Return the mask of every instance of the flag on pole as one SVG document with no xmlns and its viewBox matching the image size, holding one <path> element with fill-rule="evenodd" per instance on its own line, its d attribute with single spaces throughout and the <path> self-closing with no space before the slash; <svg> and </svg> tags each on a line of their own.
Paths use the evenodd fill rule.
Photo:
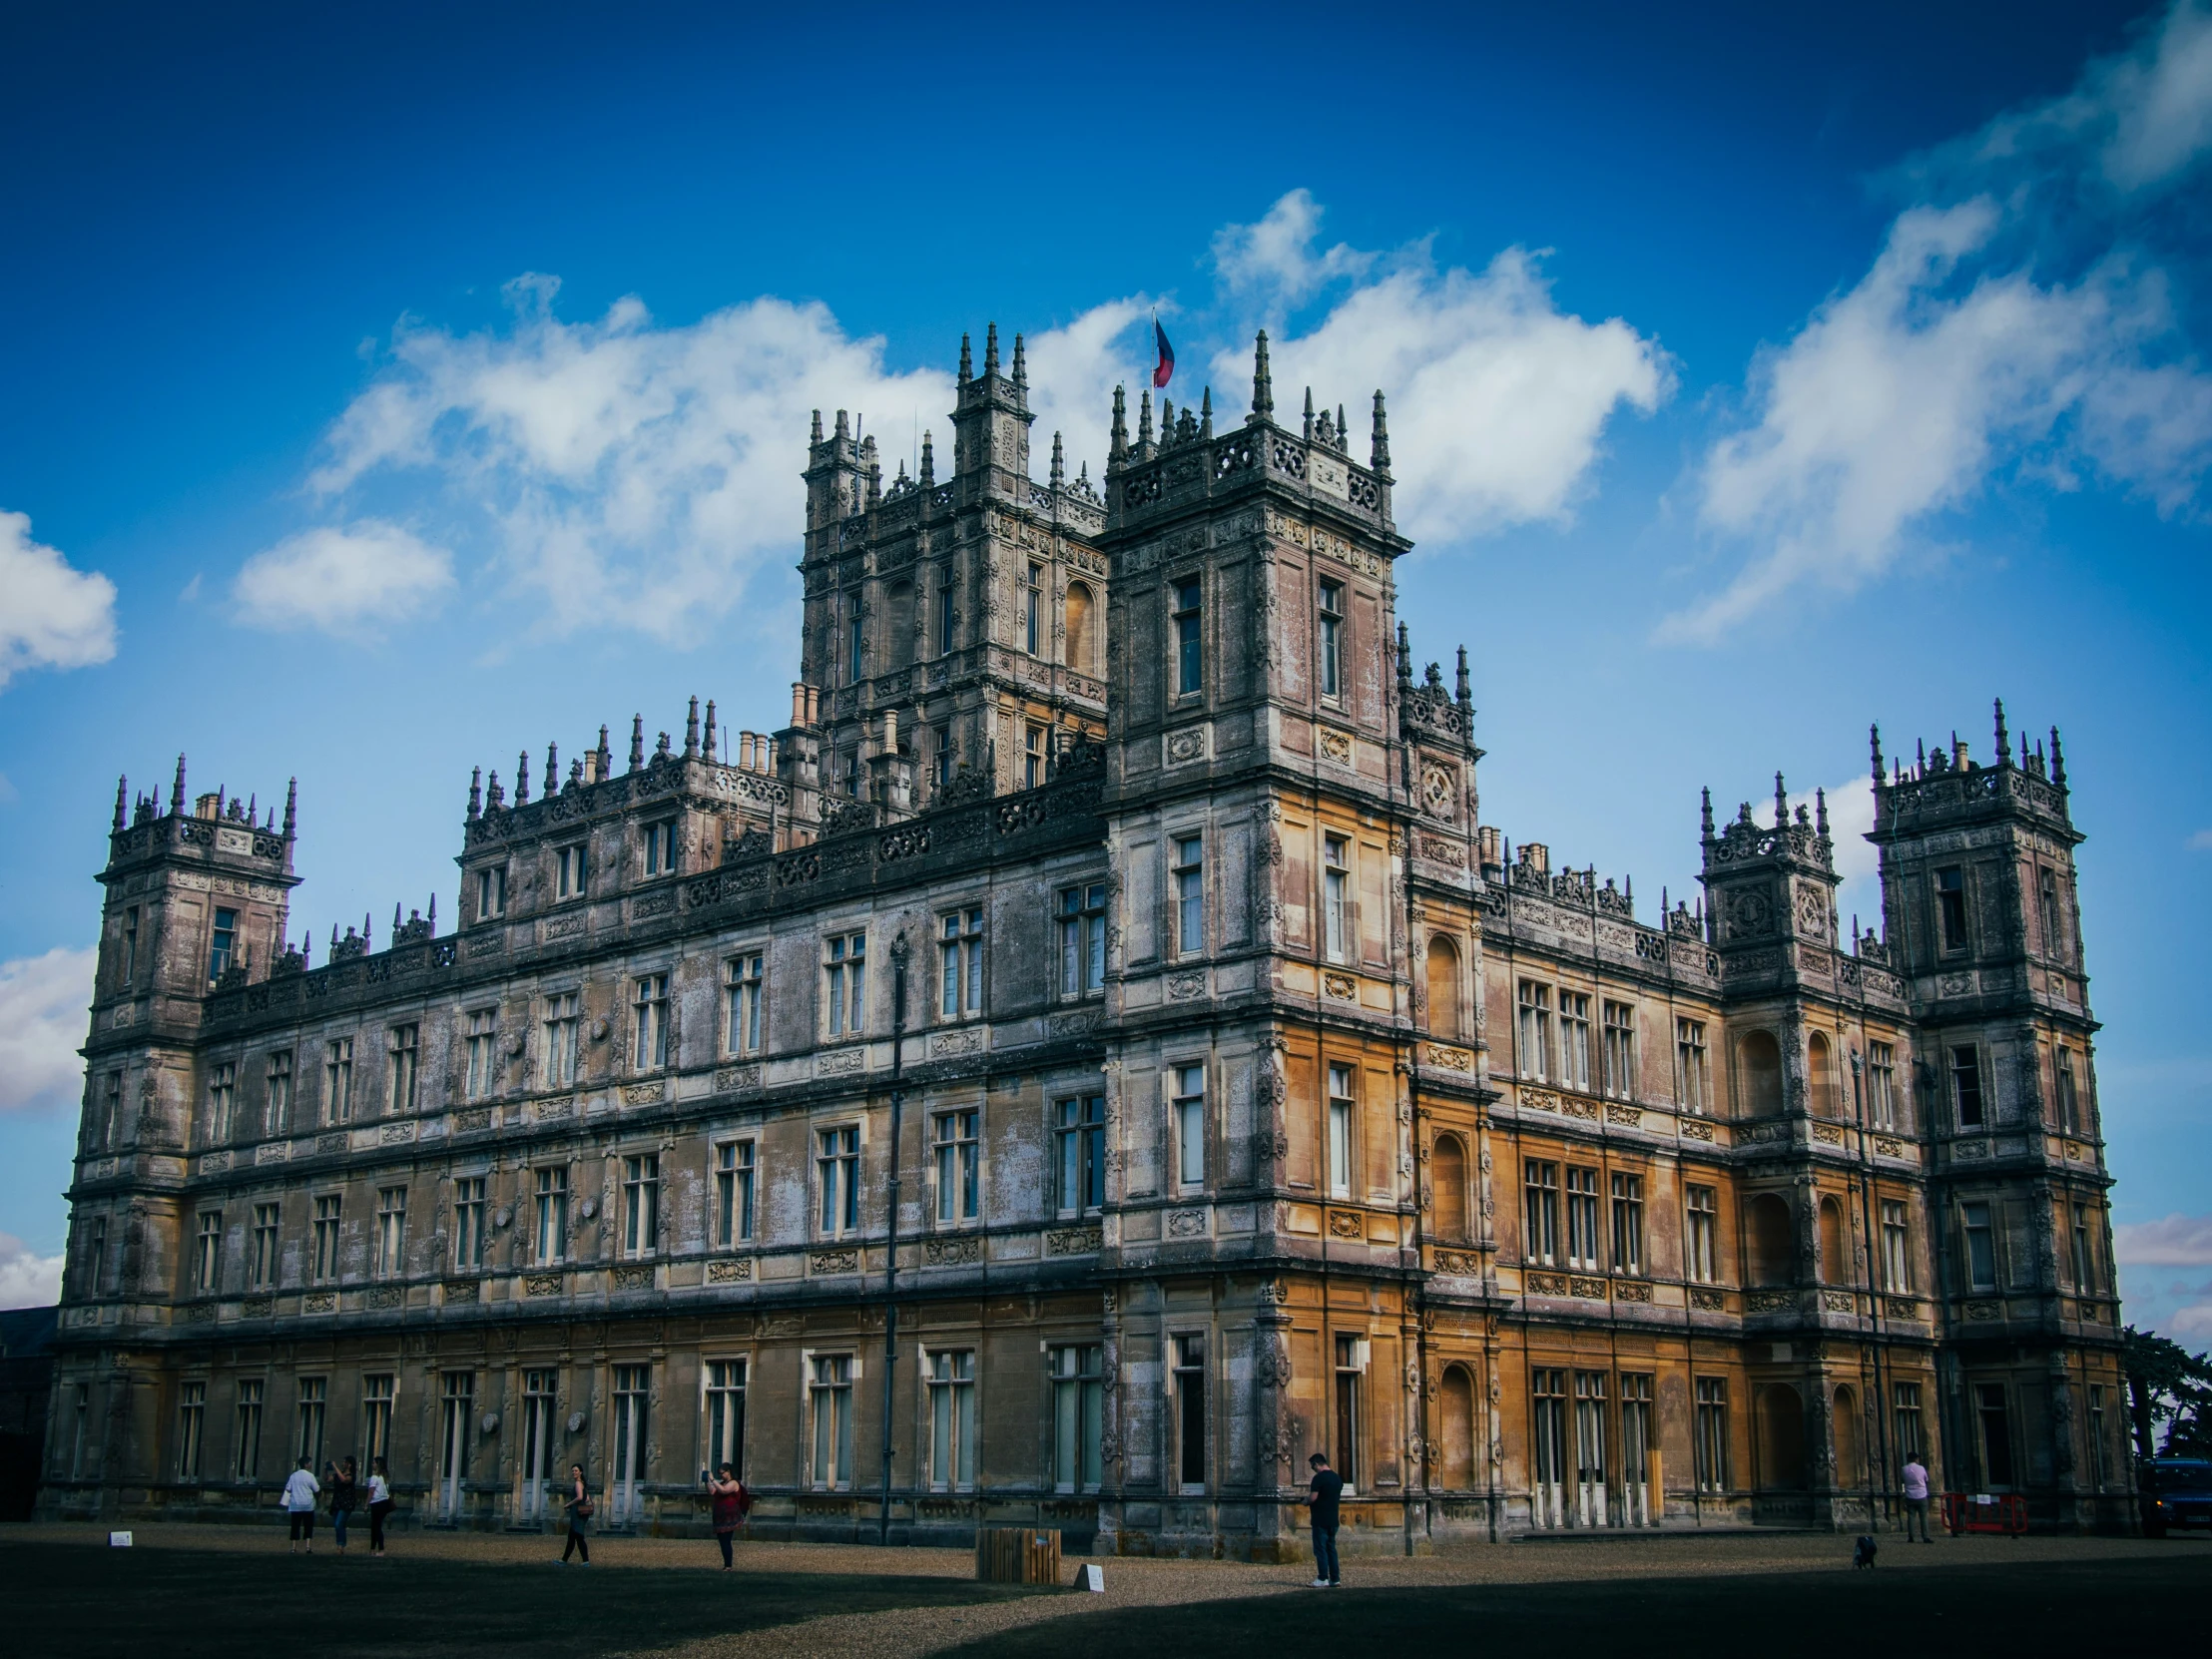
<svg viewBox="0 0 2212 1659">
<path fill-rule="evenodd" d="M 1155 316 L 1157 359 L 1152 381 L 1154 388 L 1163 388 L 1169 383 L 1174 369 L 1175 359 L 1173 349 L 1163 329 Z"/>
</svg>

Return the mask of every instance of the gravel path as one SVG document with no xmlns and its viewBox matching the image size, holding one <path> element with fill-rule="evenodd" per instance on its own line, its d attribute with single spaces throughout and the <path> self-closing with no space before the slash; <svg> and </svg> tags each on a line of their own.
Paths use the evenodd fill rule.
<svg viewBox="0 0 2212 1659">
<path fill-rule="evenodd" d="M 1210 1561 L 1104 1557 L 1105 1594 L 1049 1590 L 996 1602 L 855 1615 L 831 1613 L 798 1624 L 699 1640 L 655 1651 L 649 1659 L 860 1659 L 937 1654 L 1012 1627 L 1120 1608 L 1311 1592 L 1307 1568 Z M 1830 1570 L 1850 1571 L 1849 1537 L 1790 1533 L 1672 1533 L 1658 1536 L 1552 1540 L 1459 1548 L 1420 1557 L 1355 1557 L 1346 1562 L 1349 1585 L 1378 1588 Z M 969 1579 L 973 1556 L 958 1550 L 741 1541 L 735 1590 L 742 1596 L 745 1571 Z M 2084 1538 L 1944 1539 L 1925 1548 L 1885 1538 L 1881 1571 L 1960 1564 L 2098 1560 L 2167 1553 L 2188 1544 Z M 391 1539 L 392 1555 L 513 1564 L 557 1560 L 558 1534 L 406 1533 Z M 712 1568 L 719 1564 L 713 1541 L 598 1536 L 593 1537 L 593 1568 Z M 163 1547 L 276 1553 L 285 1546 L 278 1527 L 154 1524 L 134 1528 L 141 1543 Z M 105 1533 L 88 1526 L 20 1526 L 0 1531 L 0 1556 L 13 1540 L 75 1541 L 97 1547 Z"/>
</svg>

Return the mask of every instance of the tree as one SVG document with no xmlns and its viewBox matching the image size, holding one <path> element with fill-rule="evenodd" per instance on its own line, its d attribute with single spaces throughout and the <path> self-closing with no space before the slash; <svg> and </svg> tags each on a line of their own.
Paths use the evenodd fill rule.
<svg viewBox="0 0 2212 1659">
<path fill-rule="evenodd" d="M 2166 1419 L 2165 1443 L 2158 1455 L 2212 1455 L 2212 1357 L 2191 1354 L 2172 1340 L 2128 1326 L 2123 1333 L 2122 1363 L 2129 1388 L 2129 1414 L 2138 1457 L 2146 1460 L 2153 1456 L 2153 1427 L 2158 1418 Z"/>
</svg>

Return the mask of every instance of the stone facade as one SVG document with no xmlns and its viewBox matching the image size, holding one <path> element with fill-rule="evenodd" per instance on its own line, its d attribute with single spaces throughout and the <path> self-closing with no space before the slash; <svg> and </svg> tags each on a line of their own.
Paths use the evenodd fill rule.
<svg viewBox="0 0 2212 1659">
<path fill-rule="evenodd" d="M 1393 604 L 1397 535 L 1382 395 L 1362 463 L 1338 413 L 1276 419 L 1263 335 L 1246 421 L 1142 400 L 1134 437 L 1117 393 L 1106 486 L 1030 474 L 1022 344 L 1002 372 L 994 329 L 978 375 L 963 344 L 952 476 L 892 480 L 842 413 L 809 448 L 803 673 L 785 731 L 718 736 L 714 706 L 618 769 L 607 742 L 469 790 L 456 931 L 399 919 L 382 950 L 350 931 L 318 968 L 285 942 L 297 824 L 215 798 L 116 799 L 60 1354 L 45 1508 L 54 1515 L 235 1515 L 268 1510 L 294 1454 L 385 1456 L 402 1506 L 421 1524 L 542 1524 L 549 1482 L 582 1463 L 610 1526 L 700 1527 L 702 1463 L 740 1463 L 764 1533 L 962 1542 L 985 1519 L 1061 1526 L 1075 1548 L 1294 1557 L 1308 1451 L 1324 1447 L 1348 1476 L 1347 1547 L 1400 1550 L 1541 1528 L 1787 1522 L 1862 1528 L 1916 1442 L 1949 1489 L 2020 1491 L 2043 1526 L 2131 1525 L 2102 1156 L 2062 755 L 1951 752 L 1876 775 L 1886 932 L 1840 942 L 1827 812 L 1705 822 L 1703 900 L 1639 922 L 1632 894 L 1480 825 L 1469 671 L 1416 673 Z"/>
</svg>

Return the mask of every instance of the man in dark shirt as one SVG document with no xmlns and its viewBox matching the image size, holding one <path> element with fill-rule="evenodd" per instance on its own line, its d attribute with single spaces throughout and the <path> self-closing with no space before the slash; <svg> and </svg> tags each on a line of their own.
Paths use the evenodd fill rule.
<svg viewBox="0 0 2212 1659">
<path fill-rule="evenodd" d="M 1313 1587 L 1335 1587 L 1341 1583 L 1341 1568 L 1337 1546 L 1340 1500 L 1344 1485 L 1343 1477 L 1332 1469 L 1325 1454 L 1317 1451 L 1309 1458 L 1314 1474 L 1310 1484 L 1309 1501 L 1316 1567 Z"/>
</svg>

